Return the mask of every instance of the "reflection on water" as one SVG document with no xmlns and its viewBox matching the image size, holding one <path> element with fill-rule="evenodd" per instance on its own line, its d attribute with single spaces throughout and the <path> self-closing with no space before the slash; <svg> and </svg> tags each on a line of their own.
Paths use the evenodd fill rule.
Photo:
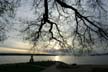
<svg viewBox="0 0 108 72">
<path fill-rule="evenodd" d="M 108 64 L 108 56 L 84 56 L 80 57 L 70 56 L 34 56 L 34 60 L 37 61 L 49 61 L 47 60 L 56 61 L 60 61 L 70 64 L 74 63 L 81 64 Z M 0 64 L 14 63 L 28 62 L 30 58 L 30 56 L 0 56 Z"/>
<path fill-rule="evenodd" d="M 60 56 L 55 56 L 54 59 L 56 61 L 61 61 L 60 58 Z"/>
</svg>

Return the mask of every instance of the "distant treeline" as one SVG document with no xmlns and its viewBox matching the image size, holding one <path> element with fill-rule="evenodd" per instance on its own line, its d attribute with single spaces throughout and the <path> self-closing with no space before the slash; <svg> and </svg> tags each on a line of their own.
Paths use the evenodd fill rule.
<svg viewBox="0 0 108 72">
<path fill-rule="evenodd" d="M 108 53 L 98 53 L 94 54 L 89 55 L 91 56 L 99 56 L 108 55 Z"/>
<path fill-rule="evenodd" d="M 30 55 L 39 56 L 56 56 L 56 54 L 36 54 L 24 53 L 0 53 L 0 56 L 9 56 L 7 55 L 12 56 L 32 56 Z"/>
</svg>

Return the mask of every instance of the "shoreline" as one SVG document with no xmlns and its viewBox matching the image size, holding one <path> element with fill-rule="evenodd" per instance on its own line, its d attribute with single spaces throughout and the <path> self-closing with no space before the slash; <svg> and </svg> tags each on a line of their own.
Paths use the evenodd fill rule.
<svg viewBox="0 0 108 72">
<path fill-rule="evenodd" d="M 1 64 L 0 67 L 0 72 L 42 72 L 40 71 L 44 72 L 48 72 L 49 69 L 49 72 L 50 72 L 50 70 L 51 66 L 53 70 L 54 69 L 55 70 L 56 69 L 60 71 L 61 72 L 76 72 L 80 71 L 81 72 L 86 72 L 84 71 L 89 72 L 108 72 L 108 65 L 89 65 L 91 64 L 86 65 L 82 65 L 72 64 L 68 64 L 58 61 L 36 61 L 38 62 L 28 63 L 30 62 L 20 63 L 6 64 Z M 56 68 L 53 68 L 54 67 Z"/>
</svg>

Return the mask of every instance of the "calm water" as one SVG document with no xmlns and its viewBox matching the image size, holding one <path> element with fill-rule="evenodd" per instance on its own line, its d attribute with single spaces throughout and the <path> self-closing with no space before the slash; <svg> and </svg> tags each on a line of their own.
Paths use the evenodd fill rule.
<svg viewBox="0 0 108 72">
<path fill-rule="evenodd" d="M 56 61 L 60 61 L 70 64 L 74 63 L 81 64 L 108 64 L 108 56 L 83 56 L 79 57 L 71 56 L 34 56 L 35 61 L 44 61 L 51 60 Z M 0 64 L 14 63 L 28 62 L 30 58 L 29 56 L 0 56 Z"/>
</svg>

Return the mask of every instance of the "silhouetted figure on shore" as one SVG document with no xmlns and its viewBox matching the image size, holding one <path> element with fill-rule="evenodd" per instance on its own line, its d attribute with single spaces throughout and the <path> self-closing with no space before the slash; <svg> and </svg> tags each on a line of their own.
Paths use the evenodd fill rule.
<svg viewBox="0 0 108 72">
<path fill-rule="evenodd" d="M 34 62 L 33 56 L 32 54 L 29 62 L 32 63 Z"/>
</svg>

